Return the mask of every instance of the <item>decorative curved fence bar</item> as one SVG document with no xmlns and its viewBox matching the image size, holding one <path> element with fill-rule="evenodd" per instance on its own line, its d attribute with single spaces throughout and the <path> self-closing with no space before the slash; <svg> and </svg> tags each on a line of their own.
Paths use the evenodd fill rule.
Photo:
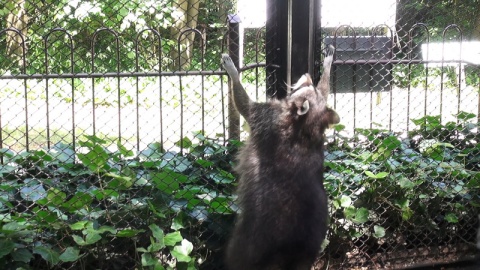
<svg viewBox="0 0 480 270">
<path fill-rule="evenodd" d="M 261 101 L 281 96 L 287 88 L 285 74 L 296 75 L 284 65 L 298 66 L 305 53 L 319 58 L 305 64 L 305 70 L 315 70 L 314 78 L 319 78 L 321 62 L 320 52 L 329 44 L 335 45 L 330 104 L 340 115 L 341 123 L 328 132 L 325 160 L 325 187 L 329 196 L 330 225 L 327 240 L 314 269 L 399 269 L 418 265 L 463 263 L 472 267 L 475 259 L 480 199 L 480 57 L 477 8 L 457 2 L 439 1 L 427 5 L 423 1 L 397 0 L 395 26 L 381 21 L 376 25 L 320 25 L 322 0 L 301 0 L 319 9 L 303 15 L 286 1 L 267 1 L 267 27 L 252 28 L 237 20 L 235 1 L 206 0 L 172 1 L 52 1 L 21 0 L 0 5 L 0 82 L 0 269 L 223 269 L 223 251 L 238 209 L 235 203 L 236 175 L 233 170 L 236 154 L 249 130 L 230 103 L 228 79 L 220 64 L 221 53 L 229 53 L 241 70 L 242 79 L 251 98 Z M 307 20 L 314 24 L 308 31 L 308 42 L 295 40 L 285 46 L 287 36 L 301 38 L 307 32 L 299 21 L 294 23 L 296 33 L 284 33 L 282 20 Z M 454 15 L 447 7 L 457 10 Z"/>
</svg>

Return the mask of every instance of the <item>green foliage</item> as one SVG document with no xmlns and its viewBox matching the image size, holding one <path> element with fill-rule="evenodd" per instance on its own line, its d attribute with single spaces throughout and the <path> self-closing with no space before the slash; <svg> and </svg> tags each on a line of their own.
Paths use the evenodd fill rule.
<svg viewBox="0 0 480 270">
<path fill-rule="evenodd" d="M 75 73 L 130 71 L 137 70 L 136 62 L 138 59 L 138 69 L 148 71 L 167 70 L 174 61 L 174 56 L 171 52 L 177 48 L 177 33 L 184 29 L 178 29 L 179 11 L 175 7 L 176 0 L 144 0 L 68 1 L 63 0 L 49 1 L 30 0 L 24 5 L 0 5 L 0 21 L 6 21 L 9 14 L 29 14 L 25 27 L 27 41 L 27 74 L 45 73 L 45 62 L 44 40 L 48 48 L 48 70 L 53 73 L 68 73 L 72 67 Z M 218 1 L 200 1 L 198 16 L 195 20 L 208 37 L 205 41 L 209 49 L 205 50 L 200 46 L 202 37 L 196 35 L 190 69 L 200 70 L 203 66 L 207 69 L 218 69 L 218 61 L 222 52 L 224 35 L 226 31 L 226 15 L 232 13 L 233 2 L 227 1 L 219 6 Z M 22 71 L 21 62 L 14 55 L 0 59 L 0 73 L 10 72 L 16 74 Z M 105 28 L 115 32 L 118 37 L 118 47 L 114 33 L 108 31 L 98 32 L 95 40 L 93 37 L 97 30 Z M 61 31 L 51 32 L 56 28 L 63 28 L 71 35 L 71 39 Z M 92 66 L 92 46 L 95 46 L 94 68 Z M 69 58 L 73 52 L 74 64 Z M 120 58 L 115 54 L 118 49 Z M 0 29 L 7 27 L 0 24 Z M 5 47 L 5 41 L 0 41 Z"/>
<path fill-rule="evenodd" d="M 333 230 L 329 244 L 333 249 L 353 241 L 363 245 L 362 249 L 379 244 L 376 239 L 382 238 L 383 245 L 398 245 L 396 237 L 401 237 L 403 245 L 414 247 L 419 238 L 425 237 L 439 245 L 452 240 L 445 236 L 455 231 L 459 238 L 472 240 L 472 233 L 467 230 L 460 232 L 455 228 L 469 228 L 475 221 L 480 205 L 480 171 L 479 162 L 480 154 L 478 129 L 480 124 L 471 122 L 477 116 L 469 113 L 459 112 L 456 122 L 441 123 L 440 116 L 429 116 L 411 120 L 419 127 L 406 136 L 378 129 L 357 129 L 355 138 L 337 136 L 338 142 L 326 156 L 325 186 L 332 199 L 333 210 L 330 226 Z"/>
<path fill-rule="evenodd" d="M 114 144 L 93 136 L 87 136 L 77 143 L 78 149 L 73 149 L 67 144 L 56 143 L 52 149 L 18 153 L 5 149 L 0 149 L 4 162 L 0 167 L 0 267 L 22 267 L 29 270 L 31 265 L 50 267 L 60 267 L 70 264 L 94 266 L 99 259 L 124 260 L 115 254 L 129 254 L 128 264 L 133 268 L 156 269 L 194 269 L 205 266 L 205 254 L 224 246 L 226 233 L 232 225 L 233 215 L 237 210 L 232 193 L 235 185 L 232 163 L 240 142 L 230 141 L 224 145 L 197 132 L 190 138 L 184 138 L 176 143 L 184 147 L 183 154 L 165 150 L 161 143 L 153 142 L 137 153 L 117 142 L 115 152 L 105 146 Z M 460 111 L 455 122 L 442 123 L 440 116 L 427 116 L 411 121 L 419 127 L 407 134 L 399 134 L 379 129 L 357 129 L 353 139 L 342 135 L 344 126 L 336 126 L 337 139 L 325 155 L 325 187 L 330 196 L 331 208 L 330 235 L 323 245 L 325 252 L 336 252 L 335 247 L 357 244 L 374 249 L 380 242 L 386 247 L 398 245 L 399 238 L 406 247 L 413 247 L 422 236 L 439 245 L 450 241 L 448 237 L 453 231 L 465 240 L 472 236 L 466 230 L 463 235 L 458 229 L 472 224 L 480 205 L 480 183 L 478 123 L 472 122 L 477 116 Z"/>
<path fill-rule="evenodd" d="M 118 141 L 116 152 L 106 149 L 107 141 L 94 136 L 87 136 L 78 143 L 79 149 L 72 149 L 69 145 L 58 143 L 48 151 L 41 150 L 16 154 L 8 149 L 1 149 L 0 153 L 8 165 L 0 165 L 0 176 L 3 180 L 0 185 L 0 268 L 19 267 L 30 269 L 30 265 L 45 265 L 49 267 L 60 267 L 64 264 L 78 262 L 82 265 L 96 265 L 95 253 L 99 248 L 115 260 L 115 254 L 138 253 L 128 263 L 134 267 L 150 269 L 196 269 L 201 256 L 197 250 L 204 244 L 198 232 L 204 222 L 212 218 L 233 213 L 232 194 L 234 177 L 231 173 L 231 164 L 228 160 L 238 147 L 238 142 L 232 141 L 227 147 L 207 138 L 197 132 L 193 140 L 183 138 L 188 153 L 183 155 L 173 152 L 166 152 L 159 143 L 153 143 L 136 155 Z M 122 241 L 120 253 L 117 245 L 113 251 L 110 243 Z"/>
</svg>

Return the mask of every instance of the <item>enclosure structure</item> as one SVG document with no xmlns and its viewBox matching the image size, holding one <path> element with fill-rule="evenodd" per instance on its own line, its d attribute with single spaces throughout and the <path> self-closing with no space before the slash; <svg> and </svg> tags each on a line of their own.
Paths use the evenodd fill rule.
<svg viewBox="0 0 480 270">
<path fill-rule="evenodd" d="M 330 196 L 330 228 L 324 251 L 319 256 L 315 269 L 378 268 L 403 268 L 421 264 L 448 263 L 469 259 L 476 254 L 475 243 L 480 184 L 479 107 L 480 77 L 479 73 L 480 7 L 478 1 L 303 0 L 257 1 L 196 0 L 182 1 L 54 1 L 16 0 L 0 3 L 0 232 L 0 268 L 52 269 L 89 269 L 182 268 L 223 269 L 223 248 L 236 213 L 234 157 L 246 134 L 242 123 L 229 103 L 227 76 L 220 66 L 220 53 L 228 52 L 243 71 L 242 76 L 251 97 L 260 101 L 284 96 L 288 84 L 307 71 L 318 81 L 324 46 L 332 43 L 336 48 L 330 103 L 342 120 L 327 136 L 325 186 Z"/>
</svg>

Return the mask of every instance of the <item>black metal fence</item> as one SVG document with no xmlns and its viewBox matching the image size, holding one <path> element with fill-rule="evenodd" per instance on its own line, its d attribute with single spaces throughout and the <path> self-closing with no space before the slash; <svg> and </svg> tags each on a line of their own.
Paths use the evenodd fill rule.
<svg viewBox="0 0 480 270">
<path fill-rule="evenodd" d="M 480 150 L 479 146 L 480 86 L 479 64 L 480 8 L 478 2 L 426 1 L 353 1 L 367 6 L 372 15 L 391 12 L 393 19 L 386 15 L 369 24 L 363 19 L 346 25 L 326 17 L 350 12 L 331 1 L 307 1 L 315 10 L 306 15 L 302 8 L 289 6 L 290 1 L 266 1 L 267 26 L 254 27 L 229 14 L 253 12 L 247 5 L 221 0 L 155 1 L 53 1 L 18 0 L 0 4 L 0 137 L 0 267 L 7 269 L 91 269 L 179 268 L 223 269 L 223 249 L 236 213 L 235 194 L 234 155 L 246 135 L 243 124 L 229 101 L 227 78 L 219 66 L 220 54 L 227 51 L 242 69 L 243 80 L 252 98 L 263 101 L 272 96 L 281 97 L 287 81 L 294 81 L 298 74 L 313 70 L 318 78 L 322 47 L 330 43 L 336 47 L 330 103 L 341 116 L 341 124 L 328 134 L 325 181 L 330 197 L 330 232 L 315 268 L 402 268 L 419 264 L 454 262 L 473 256 L 480 201 Z M 292 34 L 284 18 L 297 22 L 295 30 L 309 32 Z M 392 5 L 375 12 L 373 4 L 382 5 Z M 297 40 L 286 45 L 289 35 Z M 305 70 L 298 70 L 306 58 Z"/>
</svg>

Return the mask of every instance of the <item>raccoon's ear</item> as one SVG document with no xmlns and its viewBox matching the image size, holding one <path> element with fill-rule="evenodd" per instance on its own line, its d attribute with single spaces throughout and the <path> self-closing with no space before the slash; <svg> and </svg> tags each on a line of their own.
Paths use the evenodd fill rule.
<svg viewBox="0 0 480 270">
<path fill-rule="evenodd" d="M 340 122 L 340 118 L 338 114 L 332 109 L 327 107 L 323 116 L 323 120 L 328 126 L 332 125 L 337 124 Z"/>
<path fill-rule="evenodd" d="M 299 96 L 290 96 L 288 101 L 291 111 L 292 114 L 296 114 L 295 113 L 300 116 L 307 114 L 310 108 L 310 104 L 309 101 L 305 97 Z"/>
<path fill-rule="evenodd" d="M 297 108 L 297 113 L 298 115 L 302 115 L 306 114 L 309 110 L 310 106 L 309 103 L 310 102 L 306 99 L 301 106 Z"/>
</svg>

